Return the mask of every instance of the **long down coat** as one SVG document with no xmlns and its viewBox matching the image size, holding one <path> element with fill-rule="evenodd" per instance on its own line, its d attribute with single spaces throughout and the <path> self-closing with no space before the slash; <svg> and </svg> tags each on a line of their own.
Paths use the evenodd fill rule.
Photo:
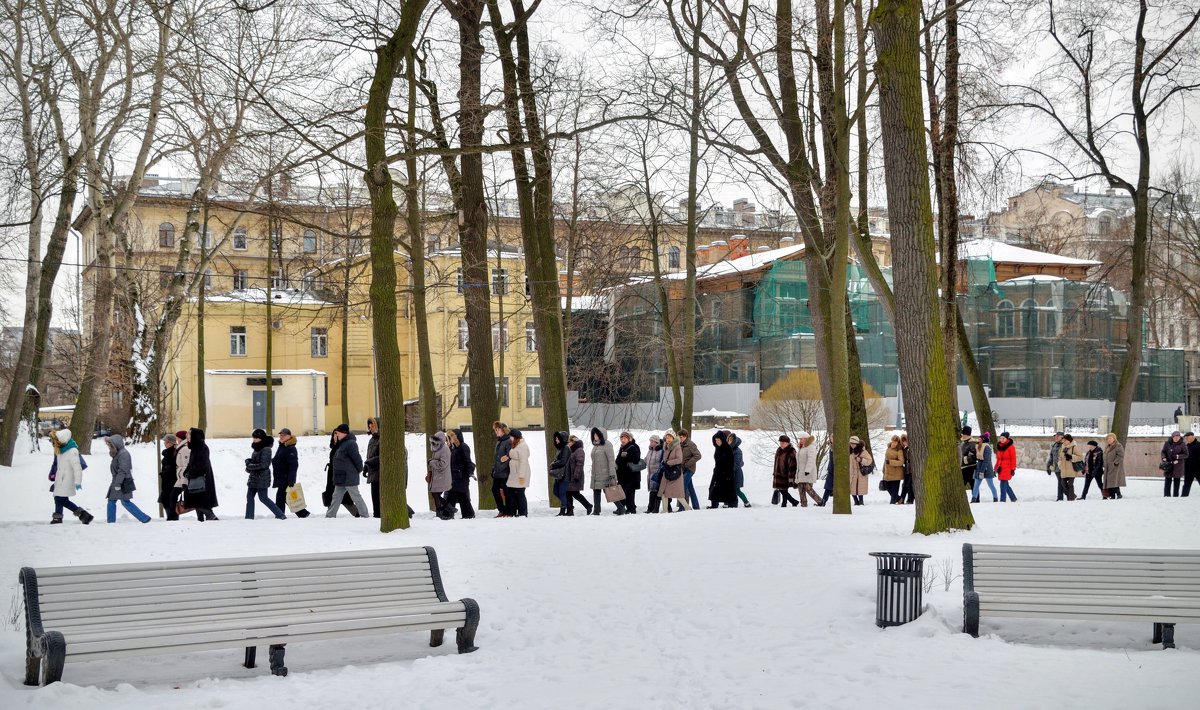
<svg viewBox="0 0 1200 710">
<path fill-rule="evenodd" d="M 592 428 L 591 433 L 591 438 L 593 445 L 590 453 L 591 459 L 591 472 L 590 489 L 599 490 L 617 483 L 615 460 L 612 444 L 607 440 L 605 430 L 600 428 Z"/>
</svg>

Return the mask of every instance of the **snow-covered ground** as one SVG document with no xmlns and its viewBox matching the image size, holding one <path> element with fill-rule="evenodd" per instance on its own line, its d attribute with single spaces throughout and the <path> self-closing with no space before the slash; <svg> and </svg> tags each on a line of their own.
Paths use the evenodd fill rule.
<svg viewBox="0 0 1200 710">
<path fill-rule="evenodd" d="M 1200 627 L 1179 626 L 1173 652 L 1150 643 L 1150 624 L 986 619 L 977 640 L 961 633 L 961 579 L 926 595 L 926 614 L 908 626 L 882 630 L 874 626 L 875 564 L 868 551 L 929 552 L 934 565 L 948 559 L 960 575 L 962 542 L 1182 548 L 1194 546 L 1200 499 L 1162 499 L 1158 483 L 1134 480 L 1124 500 L 1055 504 L 1053 481 L 1042 472 L 1022 470 L 1013 482 L 1021 503 L 973 505 L 978 527 L 967 533 L 926 537 L 911 535 L 912 507 L 886 506 L 884 494 L 875 489 L 852 516 L 832 516 L 829 509 L 770 508 L 770 440 L 747 433 L 747 490 L 754 508 L 626 517 L 555 518 L 544 506 L 531 505 L 530 519 L 437 521 L 423 507 L 423 461 L 413 461 L 410 492 L 420 511 L 410 531 L 380 535 L 373 520 L 272 519 L 260 508 L 257 521 L 243 520 L 247 440 L 210 441 L 220 490 L 219 522 L 138 523 L 123 512 L 115 526 L 101 522 L 108 463 L 101 444 L 90 459 L 81 500 L 99 519 L 86 528 L 72 518 L 51 528 L 47 454 L 21 456 L 13 469 L 0 469 L 0 613 L 17 597 L 18 567 L 292 553 L 431 544 L 439 553 L 448 595 L 477 598 L 483 611 L 475 655 L 457 656 L 451 644 L 431 650 L 423 633 L 289 645 L 287 679 L 240 667 L 240 650 L 66 665 L 65 682 L 41 690 L 22 686 L 24 633 L 0 622 L 0 708 L 330 708 L 690 708 L 1172 708 L 1195 707 L 1200 693 Z M 319 502 L 326 440 L 301 440 L 301 477 L 311 501 Z M 154 510 L 153 448 L 133 446 L 139 506 Z M 704 492 L 712 460 L 708 432 L 695 433 L 705 454 L 696 486 Z M 536 466 L 530 501 L 545 501 L 545 462 Z M 541 451 L 541 434 L 529 432 L 531 450 Z M 420 438 L 412 437 L 409 451 L 420 451 Z"/>
</svg>

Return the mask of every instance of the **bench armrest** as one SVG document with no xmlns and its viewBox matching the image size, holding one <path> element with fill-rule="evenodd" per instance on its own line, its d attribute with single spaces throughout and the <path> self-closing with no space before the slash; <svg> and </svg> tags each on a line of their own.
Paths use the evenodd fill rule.
<svg viewBox="0 0 1200 710">
<path fill-rule="evenodd" d="M 29 567 L 23 567 L 20 572 L 19 579 L 23 592 L 26 614 L 26 637 L 27 645 L 25 685 L 46 684 L 60 680 L 65 661 L 66 645 L 65 639 L 61 633 L 54 631 L 47 632 L 43 629 L 36 571 Z M 43 661 L 38 659 L 44 659 L 45 673 L 42 672 Z"/>
</svg>

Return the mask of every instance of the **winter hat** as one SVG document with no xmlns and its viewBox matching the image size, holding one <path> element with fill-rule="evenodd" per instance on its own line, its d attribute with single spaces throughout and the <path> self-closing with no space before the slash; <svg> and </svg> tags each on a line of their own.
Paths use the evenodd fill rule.
<svg viewBox="0 0 1200 710">
<path fill-rule="evenodd" d="M 654 442 L 660 442 L 661 440 L 659 436 L 655 434 L 653 434 L 649 437 L 649 441 Z"/>
<path fill-rule="evenodd" d="M 175 433 L 176 439 L 182 441 L 186 441 L 188 437 L 188 432 L 184 430 L 180 430 Z"/>
<path fill-rule="evenodd" d="M 1089 440 L 1087 443 L 1088 446 L 1098 447 L 1098 445 L 1097 441 L 1093 440 Z"/>
<path fill-rule="evenodd" d="M 1184 436 L 1195 436 L 1194 432 L 1190 431 L 1184 433 Z"/>
<path fill-rule="evenodd" d="M 278 432 L 279 435 L 287 435 L 291 437 L 292 433 L 290 429 L 285 427 L 286 428 L 281 428 Z"/>
<path fill-rule="evenodd" d="M 342 423 L 335 428 L 334 432 L 339 432 L 349 434 L 350 430 L 348 424 Z"/>
<path fill-rule="evenodd" d="M 778 440 L 781 443 L 790 443 L 790 438 L 786 435 L 781 435 Z"/>
<path fill-rule="evenodd" d="M 1181 434 L 1178 430 L 1171 432 L 1171 437 L 1173 438 L 1179 436 L 1181 436 Z"/>
<path fill-rule="evenodd" d="M 1055 431 L 1055 436 L 1061 437 L 1065 436 L 1065 433 L 1062 431 L 1057 431 L 1056 433 Z"/>
<path fill-rule="evenodd" d="M 255 429 L 250 437 L 253 439 L 259 439 L 265 441 L 268 437 L 266 433 L 263 429 Z"/>
<path fill-rule="evenodd" d="M 849 443 L 853 445 L 861 444 L 862 442 L 860 438 L 856 436 L 850 436 Z"/>
<path fill-rule="evenodd" d="M 516 439 L 523 439 L 523 433 L 518 429 L 512 429 L 508 432 L 510 437 Z"/>
<path fill-rule="evenodd" d="M 990 442 L 990 433 L 988 432 L 984 432 L 981 436 L 981 440 L 984 442 Z"/>
<path fill-rule="evenodd" d="M 1000 437 L 1003 438 L 1012 440 L 1008 431 L 1003 431 L 1005 432 L 1001 432 Z"/>
<path fill-rule="evenodd" d="M 962 435 L 969 436 L 974 432 L 971 426 L 963 426 L 961 432 Z"/>
<path fill-rule="evenodd" d="M 68 429 L 60 429 L 56 434 L 57 439 L 60 444 L 64 444 L 68 443 L 71 439 L 71 431 Z"/>
<path fill-rule="evenodd" d="M 624 431 L 620 433 L 618 438 L 622 437 L 627 438 L 631 441 L 633 441 L 633 436 L 629 433 L 630 432 Z"/>
</svg>

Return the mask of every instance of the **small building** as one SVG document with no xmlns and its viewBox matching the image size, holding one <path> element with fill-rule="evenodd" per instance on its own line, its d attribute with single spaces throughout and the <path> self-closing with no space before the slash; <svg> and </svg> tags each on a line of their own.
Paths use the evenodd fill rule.
<svg viewBox="0 0 1200 710">
<path fill-rule="evenodd" d="M 256 369 L 239 370 L 205 370 L 205 397 L 210 412 L 219 416 L 210 414 L 207 433 L 210 437 L 246 437 L 255 429 L 266 429 L 268 406 L 266 370 Z M 271 377 L 275 429 L 288 426 L 296 436 L 320 434 L 326 431 L 326 401 L 328 394 L 328 378 L 325 372 L 314 370 L 272 370 Z"/>
</svg>

